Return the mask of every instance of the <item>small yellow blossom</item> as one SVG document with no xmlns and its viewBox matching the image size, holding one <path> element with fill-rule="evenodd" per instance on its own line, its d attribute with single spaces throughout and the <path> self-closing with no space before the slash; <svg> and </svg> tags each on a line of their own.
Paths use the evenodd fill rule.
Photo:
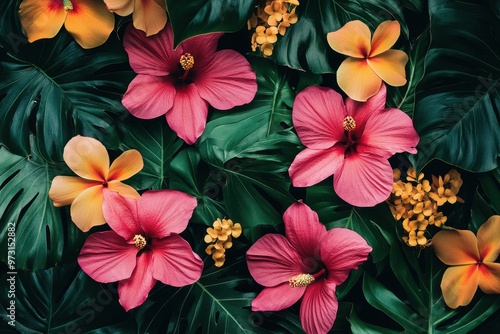
<svg viewBox="0 0 500 334">
<path fill-rule="evenodd" d="M 208 255 L 212 255 L 212 259 L 215 261 L 215 266 L 220 267 L 225 263 L 225 251 L 233 246 L 232 238 L 238 238 L 242 232 L 242 228 L 239 223 L 235 223 L 230 219 L 223 219 L 217 218 L 212 227 L 206 228 L 207 234 L 204 238 L 204 241 L 209 244 L 205 250 Z"/>
</svg>

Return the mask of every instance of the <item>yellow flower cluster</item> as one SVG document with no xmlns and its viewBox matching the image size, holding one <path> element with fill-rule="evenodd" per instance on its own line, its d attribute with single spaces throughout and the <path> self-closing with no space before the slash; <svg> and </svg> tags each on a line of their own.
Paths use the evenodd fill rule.
<svg viewBox="0 0 500 334">
<path fill-rule="evenodd" d="M 428 225 L 434 225 L 439 227 L 447 221 L 447 217 L 442 212 L 438 212 L 438 208 L 446 203 L 455 204 L 457 201 L 463 203 L 463 200 L 457 195 L 463 182 L 460 173 L 454 169 L 447 173 L 444 177 L 432 175 L 432 184 L 427 180 L 424 179 L 424 173 L 417 174 L 415 168 L 411 167 L 407 170 L 406 182 L 400 181 L 401 173 L 399 169 L 393 169 L 394 179 L 393 189 L 388 201 L 392 214 L 396 220 L 403 220 L 403 228 L 409 234 L 402 239 L 410 246 L 428 247 L 430 244 L 425 235 L 426 229 Z"/>
<path fill-rule="evenodd" d="M 241 224 L 237 223 L 235 225 L 231 219 L 222 219 L 218 218 L 213 224 L 213 228 L 207 228 L 207 234 L 204 238 L 204 241 L 209 244 L 205 250 L 208 255 L 212 255 L 212 258 L 215 262 L 215 267 L 221 267 L 225 261 L 225 251 L 232 247 L 232 238 L 238 238 L 242 232 Z"/>
<path fill-rule="evenodd" d="M 256 8 L 256 13 L 253 13 L 247 24 L 249 30 L 256 29 L 252 36 L 251 43 L 252 49 L 254 52 L 259 48 L 265 58 L 266 57 L 272 55 L 274 47 L 273 45 L 278 39 L 278 33 L 282 36 L 286 33 L 286 29 L 297 22 L 298 18 L 295 12 L 296 8 L 299 4 L 298 0 L 275 0 L 271 1 L 262 1 Z"/>
</svg>

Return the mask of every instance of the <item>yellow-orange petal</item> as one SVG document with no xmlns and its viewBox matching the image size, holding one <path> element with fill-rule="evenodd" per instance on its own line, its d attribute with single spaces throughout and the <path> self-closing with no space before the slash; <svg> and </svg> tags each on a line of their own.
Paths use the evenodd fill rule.
<svg viewBox="0 0 500 334">
<path fill-rule="evenodd" d="M 144 31 L 147 37 L 156 34 L 165 27 L 167 20 L 166 9 L 164 0 L 135 0 L 135 4 L 133 16 L 133 23 L 135 28 Z"/>
<path fill-rule="evenodd" d="M 484 293 L 491 294 L 500 294 L 500 263 L 487 262 L 482 264 L 479 267 L 479 281 L 478 283 L 480 288 Z"/>
<path fill-rule="evenodd" d="M 113 12 L 120 16 L 127 16 L 131 14 L 133 12 L 134 8 L 134 4 L 135 0 L 104 0 L 105 3 L 109 11 Z"/>
<path fill-rule="evenodd" d="M 400 35 L 400 25 L 398 21 L 394 20 L 395 21 L 385 21 L 380 24 L 376 29 L 373 35 L 371 43 L 371 51 L 369 56 L 373 57 L 382 53 L 390 49 L 396 42 Z"/>
<path fill-rule="evenodd" d="M 477 235 L 477 241 L 480 254 L 482 260 L 487 262 L 491 262 L 495 261 L 498 257 L 500 253 L 500 215 L 494 215 L 489 218 L 478 230 Z"/>
<path fill-rule="evenodd" d="M 96 186 L 87 189 L 77 196 L 73 202 L 70 211 L 72 220 L 83 232 L 87 232 L 94 226 L 102 225 L 106 223 L 102 212 L 103 194 L 103 186 Z"/>
<path fill-rule="evenodd" d="M 460 306 L 465 306 L 469 304 L 478 288 L 478 266 L 474 264 L 475 265 L 457 266 L 447 268 L 443 276 L 441 283 L 441 288 L 445 302 L 449 307 L 454 309 Z"/>
<path fill-rule="evenodd" d="M 105 43 L 114 28 L 114 15 L 106 7 L 106 6 L 102 0 L 72 0 L 73 9 L 68 12 L 65 23 L 65 28 L 74 38 L 79 45 L 86 49 L 97 47 Z"/>
<path fill-rule="evenodd" d="M 120 195 L 125 197 L 132 198 L 137 200 L 141 198 L 139 194 L 134 188 L 119 181 L 115 180 L 112 181 L 109 181 L 107 187 L 109 190 L 118 192 Z"/>
<path fill-rule="evenodd" d="M 408 60 L 408 56 L 403 51 L 391 49 L 375 57 L 368 58 L 367 61 L 368 64 L 371 68 L 383 81 L 392 86 L 401 86 L 405 85 L 407 81 L 406 78 L 405 67 Z"/>
<path fill-rule="evenodd" d="M 443 230 L 436 233 L 432 240 L 432 244 L 437 257 L 444 263 L 448 265 L 460 265 L 475 264 L 479 259 L 479 253 L 476 236 L 470 230 L 459 230 L 451 229 L 449 230 Z"/>
<path fill-rule="evenodd" d="M 133 149 L 132 150 L 128 150 L 122 153 L 118 158 L 114 160 L 110 167 L 107 179 L 110 180 L 118 180 L 122 181 L 127 179 L 139 172 L 144 166 L 142 156 L 137 150 Z"/>
<path fill-rule="evenodd" d="M 77 135 L 68 141 L 64 149 L 63 156 L 64 160 L 71 170 L 81 177 L 89 180 L 102 181 L 107 179 L 109 167 L 109 157 L 106 148 L 97 140 L 93 138 Z"/>
<path fill-rule="evenodd" d="M 78 195 L 87 189 L 93 186 L 101 185 L 100 181 L 92 181 L 83 179 L 79 177 L 73 176 L 56 176 L 53 180 L 49 192 L 49 196 L 53 202 L 54 206 L 59 207 L 71 204 Z"/>
<path fill-rule="evenodd" d="M 62 1 L 42 0 L 25 0 L 21 2 L 19 9 L 19 13 L 22 26 L 27 36 L 29 42 L 33 42 L 40 39 L 47 38 L 51 38 L 57 35 L 63 24 L 67 14 Z"/>
<path fill-rule="evenodd" d="M 371 48 L 371 33 L 369 27 L 359 20 L 355 20 L 346 23 L 343 27 L 333 32 L 327 33 L 327 40 L 330 47 L 337 52 L 349 56 L 357 58 L 365 58 L 370 54 Z"/>
<path fill-rule="evenodd" d="M 337 81 L 340 88 L 353 100 L 364 102 L 369 98 L 375 95 L 380 89 L 382 81 L 368 65 L 365 59 L 358 59 L 350 57 L 343 61 L 337 71 Z"/>
</svg>

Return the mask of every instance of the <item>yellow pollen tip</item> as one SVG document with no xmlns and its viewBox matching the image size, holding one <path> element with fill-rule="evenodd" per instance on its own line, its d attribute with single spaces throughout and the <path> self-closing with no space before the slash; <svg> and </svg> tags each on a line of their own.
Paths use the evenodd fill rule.
<svg viewBox="0 0 500 334">
<path fill-rule="evenodd" d="M 193 68 L 194 66 L 194 57 L 189 53 L 185 53 L 180 57 L 180 61 L 179 61 L 181 65 L 184 70 L 189 70 Z"/>
<path fill-rule="evenodd" d="M 312 275 L 308 274 L 300 274 L 298 275 L 293 277 L 289 279 L 289 285 L 292 287 L 303 287 L 307 286 L 313 282 L 314 282 L 315 278 Z"/>
<path fill-rule="evenodd" d="M 355 129 L 356 127 L 356 123 L 353 117 L 349 116 L 346 116 L 343 121 L 343 126 L 344 130 L 349 131 L 351 131 Z"/>
<path fill-rule="evenodd" d="M 135 246 L 139 249 L 143 249 L 146 245 L 147 244 L 146 240 L 142 235 L 138 234 L 139 235 L 135 235 L 133 239 L 134 243 Z"/>
<path fill-rule="evenodd" d="M 63 0 L 63 5 L 65 10 L 68 11 L 73 9 L 73 6 L 70 0 Z"/>
</svg>

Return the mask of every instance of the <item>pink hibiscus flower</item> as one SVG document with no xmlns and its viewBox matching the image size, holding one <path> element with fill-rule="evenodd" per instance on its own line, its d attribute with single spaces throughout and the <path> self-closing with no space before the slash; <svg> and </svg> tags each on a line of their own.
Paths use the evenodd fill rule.
<svg viewBox="0 0 500 334">
<path fill-rule="evenodd" d="M 257 283 L 266 287 L 252 302 L 252 311 L 279 311 L 289 307 L 302 298 L 300 309 L 301 325 L 307 333 L 327 333 L 332 327 L 336 317 L 338 306 L 338 302 L 335 294 L 336 286 L 344 282 L 347 278 L 350 271 L 355 269 L 366 260 L 371 248 L 361 236 L 355 232 L 344 228 L 334 228 L 328 231 L 319 221 L 318 215 L 306 205 L 300 202 L 293 204 L 285 211 L 283 218 L 285 225 L 286 237 L 278 234 L 269 234 L 265 235 L 254 243 L 247 252 L 247 262 L 250 273 Z"/>
<path fill-rule="evenodd" d="M 132 26 L 127 27 L 124 38 L 124 47 L 128 54 L 131 67 L 138 74 L 130 84 L 122 100 L 123 105 L 137 118 L 151 119 L 165 114 L 170 128 L 188 144 L 193 144 L 201 135 L 205 128 L 209 105 L 217 109 L 226 110 L 251 102 L 257 92 L 256 76 L 247 60 L 240 54 L 232 50 L 216 51 L 218 40 L 223 34 L 215 33 L 202 35 L 190 38 L 182 43 L 174 50 L 172 27 L 168 23 L 165 28 L 156 35 L 149 37 Z"/>
<path fill-rule="evenodd" d="M 300 92 L 295 99 L 292 115 L 295 128 L 300 139 L 306 148 L 296 156 L 289 169 L 289 174 L 294 186 L 305 187 L 315 184 L 334 174 L 334 188 L 339 197 L 352 205 L 363 207 L 373 206 L 387 199 L 391 193 L 393 182 L 392 169 L 387 159 L 396 153 L 406 151 L 413 154 L 417 152 L 415 147 L 420 139 L 413 126 L 411 118 L 399 109 L 385 108 L 386 98 L 386 88 L 383 84 L 377 94 L 365 102 L 357 102 L 349 98 L 346 99 L 345 106 L 340 94 L 331 89 L 322 87 L 309 87 Z"/>
<path fill-rule="evenodd" d="M 204 264 L 199 256 L 193 252 L 188 242 L 177 234 L 184 231 L 197 204 L 196 199 L 182 192 L 173 190 L 147 191 L 137 200 L 124 197 L 113 191 L 104 190 L 103 214 L 108 224 L 113 230 L 91 234 L 87 239 L 78 258 L 82 270 L 95 280 L 104 283 L 119 281 L 118 285 L 119 301 L 126 311 L 141 305 L 146 299 L 150 291 L 158 280 L 165 284 L 177 287 L 192 284 L 200 278 Z"/>
</svg>

